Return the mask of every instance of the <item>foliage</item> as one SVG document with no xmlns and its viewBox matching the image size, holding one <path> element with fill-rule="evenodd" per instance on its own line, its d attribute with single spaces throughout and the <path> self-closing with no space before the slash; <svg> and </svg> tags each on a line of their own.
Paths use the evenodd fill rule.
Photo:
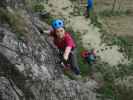
<svg viewBox="0 0 133 100">
<path fill-rule="evenodd" d="M 100 61 L 94 66 L 96 71 L 101 72 L 104 79 L 104 83 L 102 87 L 97 90 L 97 92 L 101 94 L 100 98 L 102 99 L 100 100 L 107 100 L 105 99 L 116 100 L 125 100 L 125 98 L 127 98 L 126 100 L 132 100 L 131 97 L 132 99 L 132 94 L 129 94 L 133 92 L 133 91 L 132 87 L 131 89 L 127 89 L 127 87 L 125 86 L 116 85 L 116 81 L 114 80 L 119 79 L 123 80 L 124 78 L 125 77 L 132 76 L 133 68 L 132 69 L 133 64 L 132 63 L 128 65 L 123 65 L 119 64 L 118 66 L 112 66 L 114 67 L 107 65 L 109 64 L 103 63 L 101 63 Z M 128 98 L 127 96 L 128 94 Z"/>
<path fill-rule="evenodd" d="M 129 60 L 133 59 L 133 37 L 129 36 L 119 36 L 110 34 L 105 31 L 107 30 L 102 30 L 102 32 L 101 30 L 102 34 L 101 38 L 103 39 L 102 42 L 105 42 L 107 45 L 112 46 L 110 45 L 115 45 L 119 46 L 120 49 L 118 50 L 126 55 L 123 55 L 129 59 Z"/>
<path fill-rule="evenodd" d="M 127 9 L 126 11 L 113 11 L 112 13 L 112 10 L 105 10 L 99 13 L 100 16 L 102 17 L 106 17 L 117 16 L 130 15 L 132 12 L 131 11 Z"/>
<path fill-rule="evenodd" d="M 12 10 L 12 12 L 9 11 L 5 9 L 1 8 L 0 9 L 0 20 L 3 25 L 4 23 L 9 25 L 11 29 L 12 32 L 15 33 L 18 38 L 20 38 L 20 37 L 25 35 L 30 32 L 29 31 L 29 29 L 28 31 L 29 26 L 27 22 L 28 21 L 30 20 L 25 16 L 23 15 L 23 11 L 19 9 L 15 10 L 17 9 Z"/>
<path fill-rule="evenodd" d="M 42 16 L 42 20 L 49 24 L 50 26 L 51 24 L 54 19 L 51 15 L 47 15 L 47 18 L 43 18 Z"/>
<path fill-rule="evenodd" d="M 121 11 L 114 11 L 113 13 L 110 11 L 104 11 L 99 14 L 91 15 L 90 17 L 93 25 L 94 25 L 100 28 L 100 32 L 102 33 L 101 38 L 102 38 L 102 42 L 105 43 L 110 46 L 115 45 L 119 46 L 120 48 L 120 50 L 119 51 L 125 54 L 125 58 L 129 58 L 127 59 L 131 60 L 131 63 L 127 65 L 124 65 L 120 64 L 116 66 L 111 66 L 107 64 L 102 62 L 99 60 L 93 67 L 95 70 L 96 71 L 101 73 L 104 80 L 104 82 L 103 86 L 99 89 L 96 91 L 101 94 L 100 99 L 103 100 L 108 100 L 106 99 L 113 100 L 132 100 L 133 98 L 132 94 L 133 90 L 132 88 L 128 88 L 128 90 L 126 86 L 124 86 L 116 85 L 115 80 L 117 79 L 121 79 L 122 81 L 124 77 L 132 76 L 133 68 L 132 69 L 133 63 L 133 37 L 125 36 L 118 36 L 111 34 L 110 34 L 105 30 L 107 29 L 103 29 L 102 24 L 101 22 L 100 24 L 98 17 L 104 17 L 117 16 L 128 15 L 132 13 L 128 10 L 123 12 Z"/>
<path fill-rule="evenodd" d="M 43 12 L 45 9 L 44 5 L 41 3 L 37 4 L 36 3 L 33 7 L 34 12 Z"/>
</svg>

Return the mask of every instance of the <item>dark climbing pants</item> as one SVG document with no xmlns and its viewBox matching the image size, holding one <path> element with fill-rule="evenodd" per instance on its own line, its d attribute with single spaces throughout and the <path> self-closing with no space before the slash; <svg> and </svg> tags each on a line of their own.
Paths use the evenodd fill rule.
<svg viewBox="0 0 133 100">
<path fill-rule="evenodd" d="M 73 70 L 76 75 L 79 75 L 80 74 L 80 70 L 78 65 L 77 56 L 77 52 L 75 47 L 70 53 L 69 56 L 68 60 L 66 62 L 63 58 L 64 50 L 61 50 L 61 58 L 64 62 L 65 63 L 70 64 L 71 69 Z"/>
</svg>

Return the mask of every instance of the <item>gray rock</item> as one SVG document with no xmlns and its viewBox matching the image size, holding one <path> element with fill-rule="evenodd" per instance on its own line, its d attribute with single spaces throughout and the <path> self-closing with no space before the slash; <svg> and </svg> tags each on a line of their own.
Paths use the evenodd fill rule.
<svg viewBox="0 0 133 100">
<path fill-rule="evenodd" d="M 26 22 L 28 26 L 26 29 L 28 30 L 26 34 L 27 37 L 20 37 L 20 39 L 18 39 L 16 33 L 11 32 L 9 28 L 4 27 L 0 27 L 0 81 L 0 100 L 96 100 L 96 93 L 92 92 L 95 88 L 97 84 L 93 81 L 85 82 L 85 83 L 80 80 L 76 81 L 77 80 L 72 80 L 68 77 L 64 75 L 60 65 L 59 62 L 60 60 L 58 56 L 58 49 L 53 47 L 53 43 L 51 41 L 43 31 L 43 29 L 47 29 L 48 25 L 41 21 L 36 17 L 32 16 L 32 14 L 30 14 L 26 11 L 24 11 L 28 13 L 23 14 L 23 15 L 27 20 Z M 0 5 L 4 7 L 8 7 L 7 6 L 13 10 L 18 7 L 22 4 L 23 5 L 24 0 L 2 0 Z M 7 76 L 10 80 L 7 79 L 3 76 Z"/>
<path fill-rule="evenodd" d="M 8 79 L 4 77 L 0 77 L 0 100 L 20 100 L 24 100 L 22 91 L 15 86 L 15 84 L 11 83 Z M 20 98 L 21 96 L 21 99 Z"/>
</svg>

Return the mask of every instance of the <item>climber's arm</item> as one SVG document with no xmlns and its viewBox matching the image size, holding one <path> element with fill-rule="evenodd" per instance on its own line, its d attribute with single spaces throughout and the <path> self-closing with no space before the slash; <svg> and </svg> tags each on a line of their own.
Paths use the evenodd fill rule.
<svg viewBox="0 0 133 100">
<path fill-rule="evenodd" d="M 65 50 L 64 55 L 63 54 L 64 60 L 66 60 L 67 61 L 72 48 L 73 47 L 67 46 Z"/>
</svg>

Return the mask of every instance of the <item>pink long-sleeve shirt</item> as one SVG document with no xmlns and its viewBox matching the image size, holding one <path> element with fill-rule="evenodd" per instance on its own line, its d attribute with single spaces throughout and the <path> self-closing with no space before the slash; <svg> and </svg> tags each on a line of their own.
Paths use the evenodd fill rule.
<svg viewBox="0 0 133 100">
<path fill-rule="evenodd" d="M 54 40 L 54 44 L 60 49 L 65 49 L 66 47 L 75 48 L 76 46 L 76 44 L 75 44 L 73 39 L 70 34 L 71 33 L 65 32 L 65 35 L 62 39 L 58 38 L 54 32 L 51 32 L 50 35 L 53 36 Z"/>
</svg>

